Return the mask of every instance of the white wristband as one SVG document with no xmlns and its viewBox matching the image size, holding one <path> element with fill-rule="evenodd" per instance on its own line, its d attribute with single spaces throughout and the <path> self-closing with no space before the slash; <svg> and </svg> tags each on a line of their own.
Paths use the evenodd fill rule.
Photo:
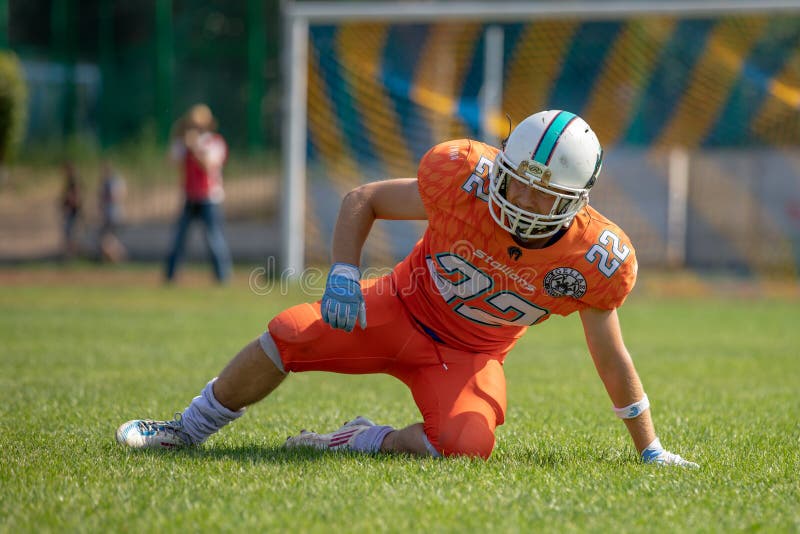
<svg viewBox="0 0 800 534">
<path fill-rule="evenodd" d="M 643 398 L 639 401 L 622 408 L 612 407 L 617 417 L 623 419 L 631 419 L 637 417 L 650 407 L 649 399 L 645 393 Z"/>
</svg>

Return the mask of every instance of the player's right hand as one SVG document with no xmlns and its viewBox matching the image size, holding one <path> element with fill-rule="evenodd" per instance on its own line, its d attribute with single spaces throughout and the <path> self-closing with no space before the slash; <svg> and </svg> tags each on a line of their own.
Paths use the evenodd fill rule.
<svg viewBox="0 0 800 534">
<path fill-rule="evenodd" d="M 366 329 L 366 311 L 364 299 L 360 285 L 360 272 L 357 266 L 345 263 L 333 263 L 327 279 L 325 291 L 321 303 L 321 312 L 323 320 L 333 328 L 342 329 L 350 333 L 354 328 L 357 320 L 362 329 Z"/>
</svg>

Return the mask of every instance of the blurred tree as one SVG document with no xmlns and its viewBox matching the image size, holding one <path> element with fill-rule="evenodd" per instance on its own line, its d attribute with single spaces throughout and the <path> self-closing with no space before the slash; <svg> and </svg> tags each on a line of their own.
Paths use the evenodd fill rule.
<svg viewBox="0 0 800 534">
<path fill-rule="evenodd" d="M 4 49 L 8 47 L 8 0 L 0 0 L 0 48 Z"/>
<path fill-rule="evenodd" d="M 281 93 L 280 74 L 280 0 L 33 0 L 0 0 L 0 34 L 3 12 L 7 14 L 5 43 L 18 54 L 28 77 L 29 121 L 25 142 L 29 146 L 43 145 L 73 135 L 96 142 L 105 149 L 128 143 L 158 145 L 164 142 L 170 123 L 195 102 L 208 102 L 220 120 L 220 128 L 234 151 L 262 152 L 279 146 Z"/>
<path fill-rule="evenodd" d="M 6 166 L 13 158 L 23 136 L 26 119 L 27 91 L 20 63 L 16 55 L 9 51 L 0 51 L 0 183 L 5 181 L 7 171 Z"/>
</svg>

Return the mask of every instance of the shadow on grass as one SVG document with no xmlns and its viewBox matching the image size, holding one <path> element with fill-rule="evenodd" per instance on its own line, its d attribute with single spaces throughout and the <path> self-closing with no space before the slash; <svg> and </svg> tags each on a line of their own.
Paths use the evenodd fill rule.
<svg viewBox="0 0 800 534">
<path fill-rule="evenodd" d="M 108 452 L 116 451 L 133 457 L 171 459 L 185 461 L 232 461 L 249 464 L 266 463 L 280 465 L 297 464 L 324 461 L 337 458 L 341 460 L 382 463 L 409 460 L 418 462 L 427 460 L 434 461 L 463 460 L 467 458 L 458 457 L 442 459 L 425 459 L 402 453 L 376 454 L 366 454 L 350 451 L 325 451 L 307 447 L 287 449 L 281 445 L 243 444 L 236 445 L 217 443 L 177 450 L 151 449 L 138 450 L 122 449 L 118 444 L 108 444 Z M 596 448 L 565 446 L 550 444 L 538 444 L 508 448 L 504 447 L 496 451 L 486 463 L 520 463 L 549 470 L 573 466 L 577 463 L 602 465 L 618 467 L 640 465 L 639 459 L 626 451 L 613 448 Z"/>
<path fill-rule="evenodd" d="M 216 445 L 215 446 L 177 451 L 182 454 L 207 460 L 231 460 L 244 463 L 257 463 L 292 464 L 307 462 L 318 461 L 332 455 L 341 455 L 346 453 L 323 451 L 311 448 L 305 448 L 287 449 L 280 446 L 264 446 L 263 445 L 240 445 L 236 446 Z"/>
<path fill-rule="evenodd" d="M 255 444 L 237 445 L 215 445 L 173 450 L 150 449 L 138 450 L 121 450 L 115 443 L 110 448 L 131 456 L 165 459 L 170 458 L 182 461 L 233 461 L 245 464 L 253 464 L 266 463 L 280 465 L 285 465 L 324 461 L 332 459 L 351 460 L 356 459 L 360 462 L 372 462 L 381 463 L 408 460 L 414 461 L 427 460 L 406 454 L 379 454 L 371 455 L 348 451 L 324 451 L 311 448 L 301 448 L 287 449 L 280 446 L 268 446 Z M 631 466 L 640 464 L 637 458 L 614 450 L 575 451 L 569 448 L 553 446 L 521 447 L 513 451 L 508 450 L 498 451 L 486 463 L 502 462 L 520 463 L 548 470 L 573 466 L 577 463 L 587 463 L 610 466 Z M 453 458 L 449 459 L 426 459 L 432 461 L 442 461 L 455 460 L 465 458 Z"/>
<path fill-rule="evenodd" d="M 347 451 L 324 451 L 311 448 L 301 448 L 287 449 L 280 446 L 266 446 L 254 444 L 233 446 L 221 445 L 205 446 L 174 450 L 152 449 L 135 450 L 129 449 L 120 451 L 120 446 L 110 445 L 111 448 L 128 455 L 152 458 L 172 458 L 177 460 L 232 461 L 250 464 L 264 463 L 279 464 L 295 464 L 320 461 L 332 458 L 357 458 L 365 460 L 382 460 L 402 457 L 406 455 L 365 455 L 360 453 Z"/>
</svg>

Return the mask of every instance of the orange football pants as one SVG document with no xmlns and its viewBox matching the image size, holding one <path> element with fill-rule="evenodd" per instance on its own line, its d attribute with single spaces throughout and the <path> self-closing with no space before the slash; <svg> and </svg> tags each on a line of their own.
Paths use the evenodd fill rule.
<svg viewBox="0 0 800 534">
<path fill-rule="evenodd" d="M 285 371 L 325 371 L 350 374 L 366 374 L 383 373 L 396 377 L 408 386 L 423 417 L 425 433 L 432 445 L 443 455 L 464 455 L 488 458 L 495 444 L 495 428 L 504 422 L 506 407 L 506 385 L 501 355 L 462 351 L 436 342 L 424 332 L 409 314 L 392 288 L 391 276 L 361 281 L 367 312 L 367 327 L 364 331 L 358 326 L 350 333 L 332 328 L 321 319 L 320 302 L 302 304 L 289 308 L 275 317 L 268 325 L 269 332 L 278 348 Z"/>
</svg>

